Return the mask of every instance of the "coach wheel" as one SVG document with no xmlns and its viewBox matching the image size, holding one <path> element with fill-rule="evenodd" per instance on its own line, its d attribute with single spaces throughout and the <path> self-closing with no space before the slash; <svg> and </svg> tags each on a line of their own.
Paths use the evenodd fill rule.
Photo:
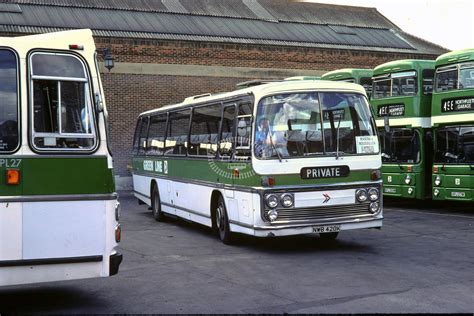
<svg viewBox="0 0 474 316">
<path fill-rule="evenodd" d="M 232 242 L 232 234 L 230 230 L 227 212 L 223 198 L 220 195 L 215 212 L 215 222 L 217 230 L 219 237 L 224 244 L 231 244 Z"/>
<path fill-rule="evenodd" d="M 157 185 L 154 185 L 153 188 L 151 200 L 152 214 L 156 221 L 163 221 L 164 219 L 164 215 L 161 209 L 161 203 Z"/>
<path fill-rule="evenodd" d="M 337 237 L 339 232 L 332 232 L 330 233 L 320 233 L 320 238 L 323 240 L 335 240 Z"/>
</svg>

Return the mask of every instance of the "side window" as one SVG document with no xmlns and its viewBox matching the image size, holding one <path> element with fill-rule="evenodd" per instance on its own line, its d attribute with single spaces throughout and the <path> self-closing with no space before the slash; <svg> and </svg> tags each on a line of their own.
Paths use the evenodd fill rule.
<svg viewBox="0 0 474 316">
<path fill-rule="evenodd" d="M 139 135 L 138 154 L 141 155 L 145 155 L 147 148 L 147 140 L 149 121 L 149 117 L 143 117 L 141 121 L 140 133 Z"/>
<path fill-rule="evenodd" d="M 235 105 L 225 106 L 224 110 L 222 122 L 222 126 L 219 145 L 220 155 L 223 158 L 229 159 L 232 158 L 234 146 L 234 141 L 235 131 L 234 124 L 235 126 L 236 110 Z"/>
<path fill-rule="evenodd" d="M 151 117 L 150 122 L 147 141 L 147 154 L 152 155 L 162 155 L 164 152 L 164 144 L 166 128 L 167 120 L 167 114 L 158 114 L 160 115 L 155 115 Z"/>
<path fill-rule="evenodd" d="M 139 142 L 140 144 L 139 138 L 142 120 L 140 116 L 137 121 L 137 122 L 134 135 L 133 146 L 133 154 L 138 154 Z"/>
<path fill-rule="evenodd" d="M 221 110 L 222 108 L 220 104 L 213 105 L 196 108 L 193 111 L 190 138 L 190 142 L 187 154 L 192 155 L 213 157 L 217 154 L 218 136 L 219 127 L 221 120 Z"/>
<path fill-rule="evenodd" d="M 253 108 L 252 103 L 247 102 L 243 102 L 238 105 L 237 128 L 235 146 L 235 154 L 236 158 L 249 158 L 251 154 L 251 143 L 252 128 L 251 130 L 252 122 L 252 112 Z"/>
<path fill-rule="evenodd" d="M 422 73 L 422 87 L 423 95 L 431 95 L 433 90 L 434 73 L 434 69 L 424 69 Z"/>
<path fill-rule="evenodd" d="M 177 112 L 169 113 L 169 121 L 167 131 L 167 135 L 164 150 L 166 155 L 186 155 L 188 139 L 189 123 L 191 110 L 189 109 Z"/>
<path fill-rule="evenodd" d="M 368 77 L 364 77 L 360 79 L 360 85 L 362 85 L 366 91 L 369 100 L 371 97 L 373 89 L 372 80 L 372 79 Z"/>
<path fill-rule="evenodd" d="M 89 84 L 84 65 L 81 60 L 72 55 L 47 53 L 33 53 L 30 58 L 31 76 L 31 96 L 32 134 L 32 143 L 37 149 L 50 150 L 91 150 L 96 146 L 97 140 L 95 130 Z"/>
<path fill-rule="evenodd" d="M 18 104 L 17 67 L 17 59 L 14 53 L 10 50 L 2 49 L 0 52 L 0 115 L 0 153 L 11 152 L 17 148 L 19 144 Z"/>
</svg>

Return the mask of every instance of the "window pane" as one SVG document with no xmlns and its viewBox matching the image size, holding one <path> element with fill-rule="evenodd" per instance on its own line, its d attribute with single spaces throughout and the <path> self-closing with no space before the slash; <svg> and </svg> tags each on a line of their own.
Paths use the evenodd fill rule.
<svg viewBox="0 0 474 316">
<path fill-rule="evenodd" d="M 140 118 L 138 118 L 135 130 L 133 146 L 133 153 L 136 154 L 138 153 L 138 151 L 140 140 L 140 134 L 142 119 Z"/>
<path fill-rule="evenodd" d="M 58 91 L 58 82 L 49 80 L 33 80 L 33 101 L 34 123 L 34 128 L 35 132 L 52 133 L 59 133 L 59 125 L 58 110 L 59 106 Z"/>
<path fill-rule="evenodd" d="M 457 69 L 453 69 L 443 72 L 437 73 L 436 76 L 436 91 L 440 92 L 441 91 L 447 91 L 457 89 L 458 78 L 458 73 Z"/>
<path fill-rule="evenodd" d="M 474 67 L 469 67 L 471 68 L 461 68 L 460 73 L 460 79 L 459 88 L 462 89 L 470 88 L 474 88 Z"/>
<path fill-rule="evenodd" d="M 190 145 L 188 151 L 189 155 L 200 155 L 213 156 L 217 153 L 218 135 L 219 127 L 221 119 L 221 105 L 213 105 L 204 107 L 194 108 L 193 117 L 191 128 Z"/>
<path fill-rule="evenodd" d="M 38 76 L 64 77 L 67 78 L 86 78 L 83 65 L 79 59 L 73 56 L 63 55 L 58 55 L 41 53 L 37 53 L 32 56 L 32 65 L 33 75 Z"/>
<path fill-rule="evenodd" d="M 382 155 L 382 161 L 388 163 L 392 162 L 401 163 L 418 163 L 420 160 L 420 135 L 418 131 L 414 129 L 404 128 L 394 128 L 387 134 L 384 129 L 380 129 L 380 139 Z"/>
<path fill-rule="evenodd" d="M 369 99 L 371 97 L 373 88 L 372 83 L 372 79 L 367 77 L 365 77 L 360 79 L 360 85 L 362 85 L 364 89 L 365 89 L 368 96 Z"/>
<path fill-rule="evenodd" d="M 165 146 L 165 154 L 178 155 L 185 155 L 188 139 L 189 123 L 191 110 L 189 109 L 178 112 L 170 113 L 170 122 L 168 126 L 167 136 Z"/>
<path fill-rule="evenodd" d="M 432 69 L 425 69 L 426 70 L 423 70 L 422 75 L 423 83 L 422 81 L 423 88 L 422 86 L 423 94 L 424 95 L 428 95 L 432 94 L 433 88 L 434 74 L 434 70 Z"/>
<path fill-rule="evenodd" d="M 16 58 L 13 52 L 6 50 L 0 50 L 0 152 L 5 152 L 14 150 L 18 145 L 18 112 L 17 89 L 17 63 Z"/>
<path fill-rule="evenodd" d="M 269 158 L 311 155 L 324 154 L 322 137 L 319 100 L 317 93 L 296 93 L 294 94 L 284 94 L 267 97 L 261 100 L 259 103 L 256 120 L 257 124 L 255 135 L 255 155 L 258 157 Z"/>
<path fill-rule="evenodd" d="M 222 130 L 220 144 L 219 143 L 220 156 L 226 158 L 231 158 L 233 153 L 234 141 L 234 128 L 236 112 L 234 106 L 227 106 L 224 110 L 222 125 Z"/>
<path fill-rule="evenodd" d="M 142 120 L 140 129 L 139 140 L 138 153 L 143 155 L 144 154 L 145 154 L 147 147 L 147 139 L 148 129 L 149 117 L 143 117 Z"/>
<path fill-rule="evenodd" d="M 374 84 L 374 88 L 373 95 L 374 99 L 387 97 L 390 96 L 390 79 L 388 79 L 386 80 L 375 81 Z"/>
<path fill-rule="evenodd" d="M 90 108 L 86 105 L 85 90 L 85 83 L 77 82 L 61 82 L 60 86 L 61 88 L 61 125 L 62 133 L 79 133 L 92 134 L 92 114 Z"/>
<path fill-rule="evenodd" d="M 417 89 L 416 81 L 417 77 L 404 77 L 400 78 L 394 78 L 393 81 L 393 92 L 392 96 L 412 96 L 416 95 Z M 398 89 L 398 95 L 395 91 L 395 89 Z"/>
<path fill-rule="evenodd" d="M 156 115 L 151 117 L 150 125 L 148 133 L 148 143 L 147 154 L 154 155 L 162 155 L 164 152 L 164 141 L 166 129 L 167 118 L 167 114 Z"/>
<path fill-rule="evenodd" d="M 442 163 L 474 163 L 474 126 L 454 126 L 452 127 L 446 127 L 441 129 L 437 132 L 436 139 L 435 162 Z"/>
</svg>

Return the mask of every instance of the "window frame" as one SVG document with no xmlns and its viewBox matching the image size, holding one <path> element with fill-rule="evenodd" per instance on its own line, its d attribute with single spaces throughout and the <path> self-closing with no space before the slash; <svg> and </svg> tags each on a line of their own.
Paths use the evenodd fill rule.
<svg viewBox="0 0 474 316">
<path fill-rule="evenodd" d="M 342 91 L 332 90 L 299 90 L 295 93 L 301 94 L 308 93 L 313 93 L 317 94 L 320 112 L 319 114 L 320 120 L 323 149 L 323 153 L 306 157 L 302 156 L 290 156 L 283 158 L 287 160 L 300 159 L 305 159 L 311 157 L 325 158 L 334 156 L 331 151 L 327 151 L 326 144 L 324 126 L 324 114 L 323 114 L 321 94 L 328 93 L 341 93 L 345 94 L 350 93 L 359 95 L 365 100 L 369 116 L 369 121 L 374 134 L 379 140 L 379 135 L 372 107 L 370 106 L 370 102 L 366 95 L 359 92 L 340 90 Z M 277 157 L 269 157 L 263 158 L 256 155 L 254 141 L 257 128 L 255 126 L 256 122 L 253 122 L 254 129 L 252 136 L 252 159 L 256 159 L 262 161 L 270 161 L 280 159 Z M 264 95 L 260 98 L 256 104 L 254 102 L 254 112 L 257 111 L 261 101 L 266 98 L 287 93 L 288 92 L 281 92 Z M 355 153 L 343 153 L 343 156 L 349 157 L 352 156 L 356 157 L 361 156 L 380 155 L 381 151 L 380 143 L 379 145 L 377 153 L 365 154 L 366 155 Z M 360 128 L 358 121 L 355 121 L 351 114 L 351 121 Z M 256 113 L 254 116 L 254 121 L 258 120 Z"/>
<path fill-rule="evenodd" d="M 20 105 L 21 87 L 20 75 L 21 75 L 20 67 L 21 67 L 20 63 L 20 59 L 19 55 L 16 50 L 10 47 L 4 46 L 0 46 L 0 50 L 6 50 L 12 52 L 15 58 L 16 66 L 16 86 L 17 118 L 17 140 L 18 140 L 16 148 L 6 151 L 0 151 L 0 155 L 6 155 L 12 154 L 16 152 L 21 148 L 22 142 L 22 132 L 21 134 L 22 126 L 22 110 Z"/>
<path fill-rule="evenodd" d="M 91 154 L 97 151 L 100 146 L 100 140 L 99 123 L 96 112 L 97 108 L 93 94 L 94 88 L 89 65 L 83 56 L 75 52 L 62 50 L 35 49 L 28 52 L 27 57 L 27 65 L 28 105 L 28 137 L 29 145 L 32 151 L 39 154 L 57 153 L 66 154 Z M 51 133 L 35 132 L 34 127 L 34 109 L 33 105 L 34 101 L 34 80 L 45 80 L 57 82 L 60 88 L 60 82 L 77 82 L 84 83 L 84 94 L 87 110 L 90 110 L 90 121 L 93 125 L 91 129 L 91 133 L 61 133 L 62 127 L 59 120 L 58 125 L 59 133 Z M 33 67 L 32 57 L 37 54 L 54 55 L 59 55 L 70 56 L 77 59 L 83 68 L 85 78 L 43 76 L 33 74 Z M 94 143 L 90 148 L 81 149 L 75 148 L 45 148 L 37 147 L 34 143 L 36 137 L 74 138 L 83 139 L 92 139 Z M 61 107 L 61 90 L 59 87 L 58 92 L 58 98 L 59 110 Z"/>
<path fill-rule="evenodd" d="M 150 151 L 151 145 L 149 145 L 150 137 L 150 130 L 152 125 L 152 121 L 154 117 L 163 116 L 165 117 L 164 132 L 163 141 L 163 145 L 165 144 L 169 117 L 169 112 L 159 112 L 157 113 L 152 113 L 147 116 L 149 118 L 148 123 L 148 127 L 146 141 L 147 146 L 145 149 L 145 156 L 154 156 L 159 157 L 164 156 L 164 148 L 163 148 L 161 153 L 158 154 L 154 153 L 150 153 Z"/>
<path fill-rule="evenodd" d="M 189 129 L 188 138 L 187 157 L 196 158 L 204 158 L 209 159 L 216 158 L 218 155 L 220 147 L 220 135 L 223 118 L 223 103 L 219 101 L 211 102 L 191 107 L 192 111 L 190 118 L 190 122 Z M 209 155 L 189 154 L 189 146 L 191 143 L 192 130 L 194 119 L 196 109 L 204 108 L 208 107 L 219 107 L 220 117 L 219 123 L 217 129 L 218 129 L 217 134 L 217 140 L 216 144 L 217 148 L 215 155 Z"/>
</svg>

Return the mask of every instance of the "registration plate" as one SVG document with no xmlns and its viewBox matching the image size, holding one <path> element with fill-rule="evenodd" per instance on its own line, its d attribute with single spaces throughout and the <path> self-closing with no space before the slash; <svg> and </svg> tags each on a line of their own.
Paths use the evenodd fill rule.
<svg viewBox="0 0 474 316">
<path fill-rule="evenodd" d="M 328 225 L 326 226 L 314 226 L 313 228 L 313 232 L 318 233 L 324 233 L 339 232 L 340 230 L 340 225 Z"/>
</svg>

